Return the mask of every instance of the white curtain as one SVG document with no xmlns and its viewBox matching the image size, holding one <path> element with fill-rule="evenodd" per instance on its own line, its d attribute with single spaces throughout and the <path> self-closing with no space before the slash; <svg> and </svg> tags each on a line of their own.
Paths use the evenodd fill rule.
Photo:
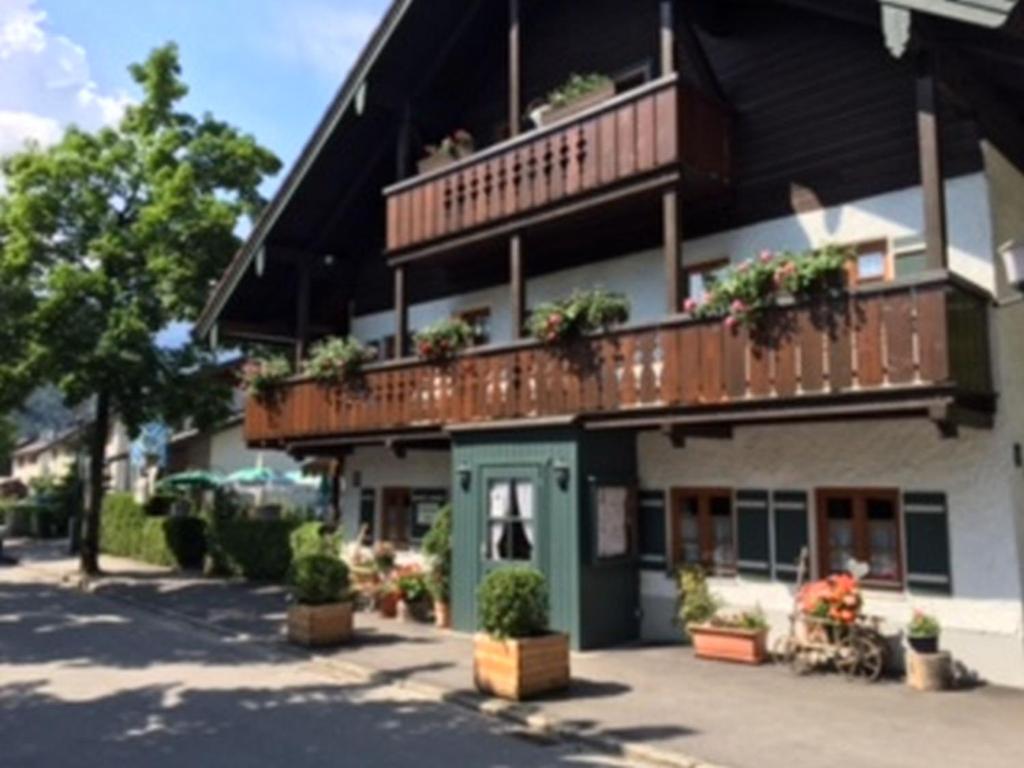
<svg viewBox="0 0 1024 768">
<path fill-rule="evenodd" d="M 520 515 L 523 522 L 522 529 L 531 547 L 534 545 L 534 534 L 532 522 L 534 515 L 533 505 L 534 501 L 533 487 L 532 483 L 524 482 L 518 482 L 516 485 L 516 498 Z"/>
<path fill-rule="evenodd" d="M 500 550 L 500 541 L 506 526 L 491 524 L 490 520 L 506 518 L 511 514 L 511 484 L 507 482 L 496 482 L 491 485 L 490 492 L 490 499 L 488 519 L 492 558 L 496 560 L 504 559 Z"/>
</svg>

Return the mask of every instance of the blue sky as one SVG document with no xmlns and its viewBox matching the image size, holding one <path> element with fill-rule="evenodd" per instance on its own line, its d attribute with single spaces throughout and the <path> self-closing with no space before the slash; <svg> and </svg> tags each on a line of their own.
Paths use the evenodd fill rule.
<svg viewBox="0 0 1024 768">
<path fill-rule="evenodd" d="M 388 4 L 387 0 L 0 0 L 0 154 L 16 149 L 26 137 L 51 142 L 70 121 L 91 129 L 114 119 L 134 92 L 126 66 L 145 57 L 152 48 L 170 40 L 179 43 L 185 79 L 192 89 L 185 106 L 195 112 L 210 111 L 252 133 L 290 165 L 299 151 Z"/>
</svg>

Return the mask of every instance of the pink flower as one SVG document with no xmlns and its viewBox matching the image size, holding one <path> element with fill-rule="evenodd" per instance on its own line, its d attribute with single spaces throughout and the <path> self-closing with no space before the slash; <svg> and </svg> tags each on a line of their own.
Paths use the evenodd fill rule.
<svg viewBox="0 0 1024 768">
<path fill-rule="evenodd" d="M 762 263 L 767 263 L 771 261 L 776 257 L 773 251 L 765 249 L 761 251 L 759 257 Z"/>
<path fill-rule="evenodd" d="M 732 302 L 730 309 L 733 314 L 740 314 L 744 313 L 747 309 L 747 305 L 740 299 L 737 299 Z"/>
<path fill-rule="evenodd" d="M 684 305 L 684 311 L 688 314 L 692 314 L 698 310 L 699 306 L 698 302 L 691 297 L 685 300 Z"/>
<path fill-rule="evenodd" d="M 748 259 L 739 264 L 736 268 L 737 273 L 743 273 L 749 270 L 752 265 L 752 260 Z"/>
<path fill-rule="evenodd" d="M 737 326 L 739 322 L 739 318 L 734 315 L 728 315 L 724 320 L 724 326 L 729 330 L 734 330 Z"/>
</svg>

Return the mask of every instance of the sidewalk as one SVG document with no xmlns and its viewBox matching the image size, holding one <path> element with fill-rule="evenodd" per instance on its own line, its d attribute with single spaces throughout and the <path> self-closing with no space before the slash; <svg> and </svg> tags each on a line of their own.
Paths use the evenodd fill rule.
<svg viewBox="0 0 1024 768">
<path fill-rule="evenodd" d="M 1014 767 L 1024 765 L 1024 692 L 992 687 L 933 695 L 915 693 L 896 682 L 852 684 L 830 674 L 799 677 L 774 666 L 751 668 L 698 661 L 686 648 L 664 645 L 575 654 L 572 661 L 574 682 L 570 693 L 524 706 L 519 714 L 535 715 L 586 740 L 622 743 L 678 757 L 674 762 L 684 766 L 691 756 L 732 768 L 816 768 L 827 763 L 857 768 Z M 171 613 L 239 640 L 267 643 L 285 649 L 281 634 L 286 604 L 284 589 L 182 576 L 123 560 L 103 558 L 110 577 L 95 587 L 94 593 Z M 477 700 L 472 690 L 472 641 L 468 636 L 358 614 L 358 640 L 350 647 L 319 657 L 325 661 L 445 692 L 445 697 L 464 703 Z M 10 551 L 43 577 L 54 579 L 74 568 L 71 561 L 46 550 L 14 546 Z"/>
</svg>

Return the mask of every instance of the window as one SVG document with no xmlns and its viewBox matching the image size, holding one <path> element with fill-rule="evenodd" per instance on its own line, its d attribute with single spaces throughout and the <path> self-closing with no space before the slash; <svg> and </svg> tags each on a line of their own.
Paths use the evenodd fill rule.
<svg viewBox="0 0 1024 768">
<path fill-rule="evenodd" d="M 899 586 L 902 582 L 899 507 L 898 492 L 889 490 L 839 490 L 827 489 L 818 491 L 819 543 L 819 566 L 823 575 L 849 570 L 851 559 L 867 563 L 868 571 L 863 581 L 871 586 Z"/>
<path fill-rule="evenodd" d="M 420 542 L 431 528 L 436 517 L 440 510 L 448 501 L 448 492 L 443 489 L 419 489 L 411 491 L 411 537 L 414 542 Z"/>
<path fill-rule="evenodd" d="M 711 262 L 685 267 L 683 271 L 688 297 L 698 302 L 702 300 L 721 276 L 729 267 L 729 259 L 721 259 Z"/>
<path fill-rule="evenodd" d="M 490 309 L 485 307 L 460 312 L 457 316 L 468 324 L 472 330 L 473 334 L 473 346 L 485 346 L 490 342 L 491 336 L 491 313 Z"/>
<path fill-rule="evenodd" d="M 736 568 L 733 504 L 731 491 L 718 489 L 674 489 L 673 494 L 673 513 L 672 560 L 675 565 L 701 565 L 711 573 L 722 574 L 734 573 Z"/>
<path fill-rule="evenodd" d="M 411 495 L 409 490 L 404 488 L 385 488 L 382 493 L 382 512 L 381 539 L 398 547 L 407 546 L 410 540 L 410 515 Z"/>
<path fill-rule="evenodd" d="M 488 490 L 487 559 L 493 562 L 529 562 L 533 560 L 535 535 L 534 522 L 534 509 L 535 495 L 533 483 L 523 480 L 502 480 L 490 482 Z"/>
<path fill-rule="evenodd" d="M 638 537 L 638 548 L 641 568 L 648 570 L 666 570 L 668 563 L 667 552 L 668 554 L 665 508 L 665 494 L 661 491 L 639 491 Z"/>
<path fill-rule="evenodd" d="M 892 261 L 888 242 L 884 240 L 865 242 L 854 247 L 855 257 L 850 266 L 850 281 L 852 285 L 860 285 L 887 281 L 892 279 Z"/>
</svg>

